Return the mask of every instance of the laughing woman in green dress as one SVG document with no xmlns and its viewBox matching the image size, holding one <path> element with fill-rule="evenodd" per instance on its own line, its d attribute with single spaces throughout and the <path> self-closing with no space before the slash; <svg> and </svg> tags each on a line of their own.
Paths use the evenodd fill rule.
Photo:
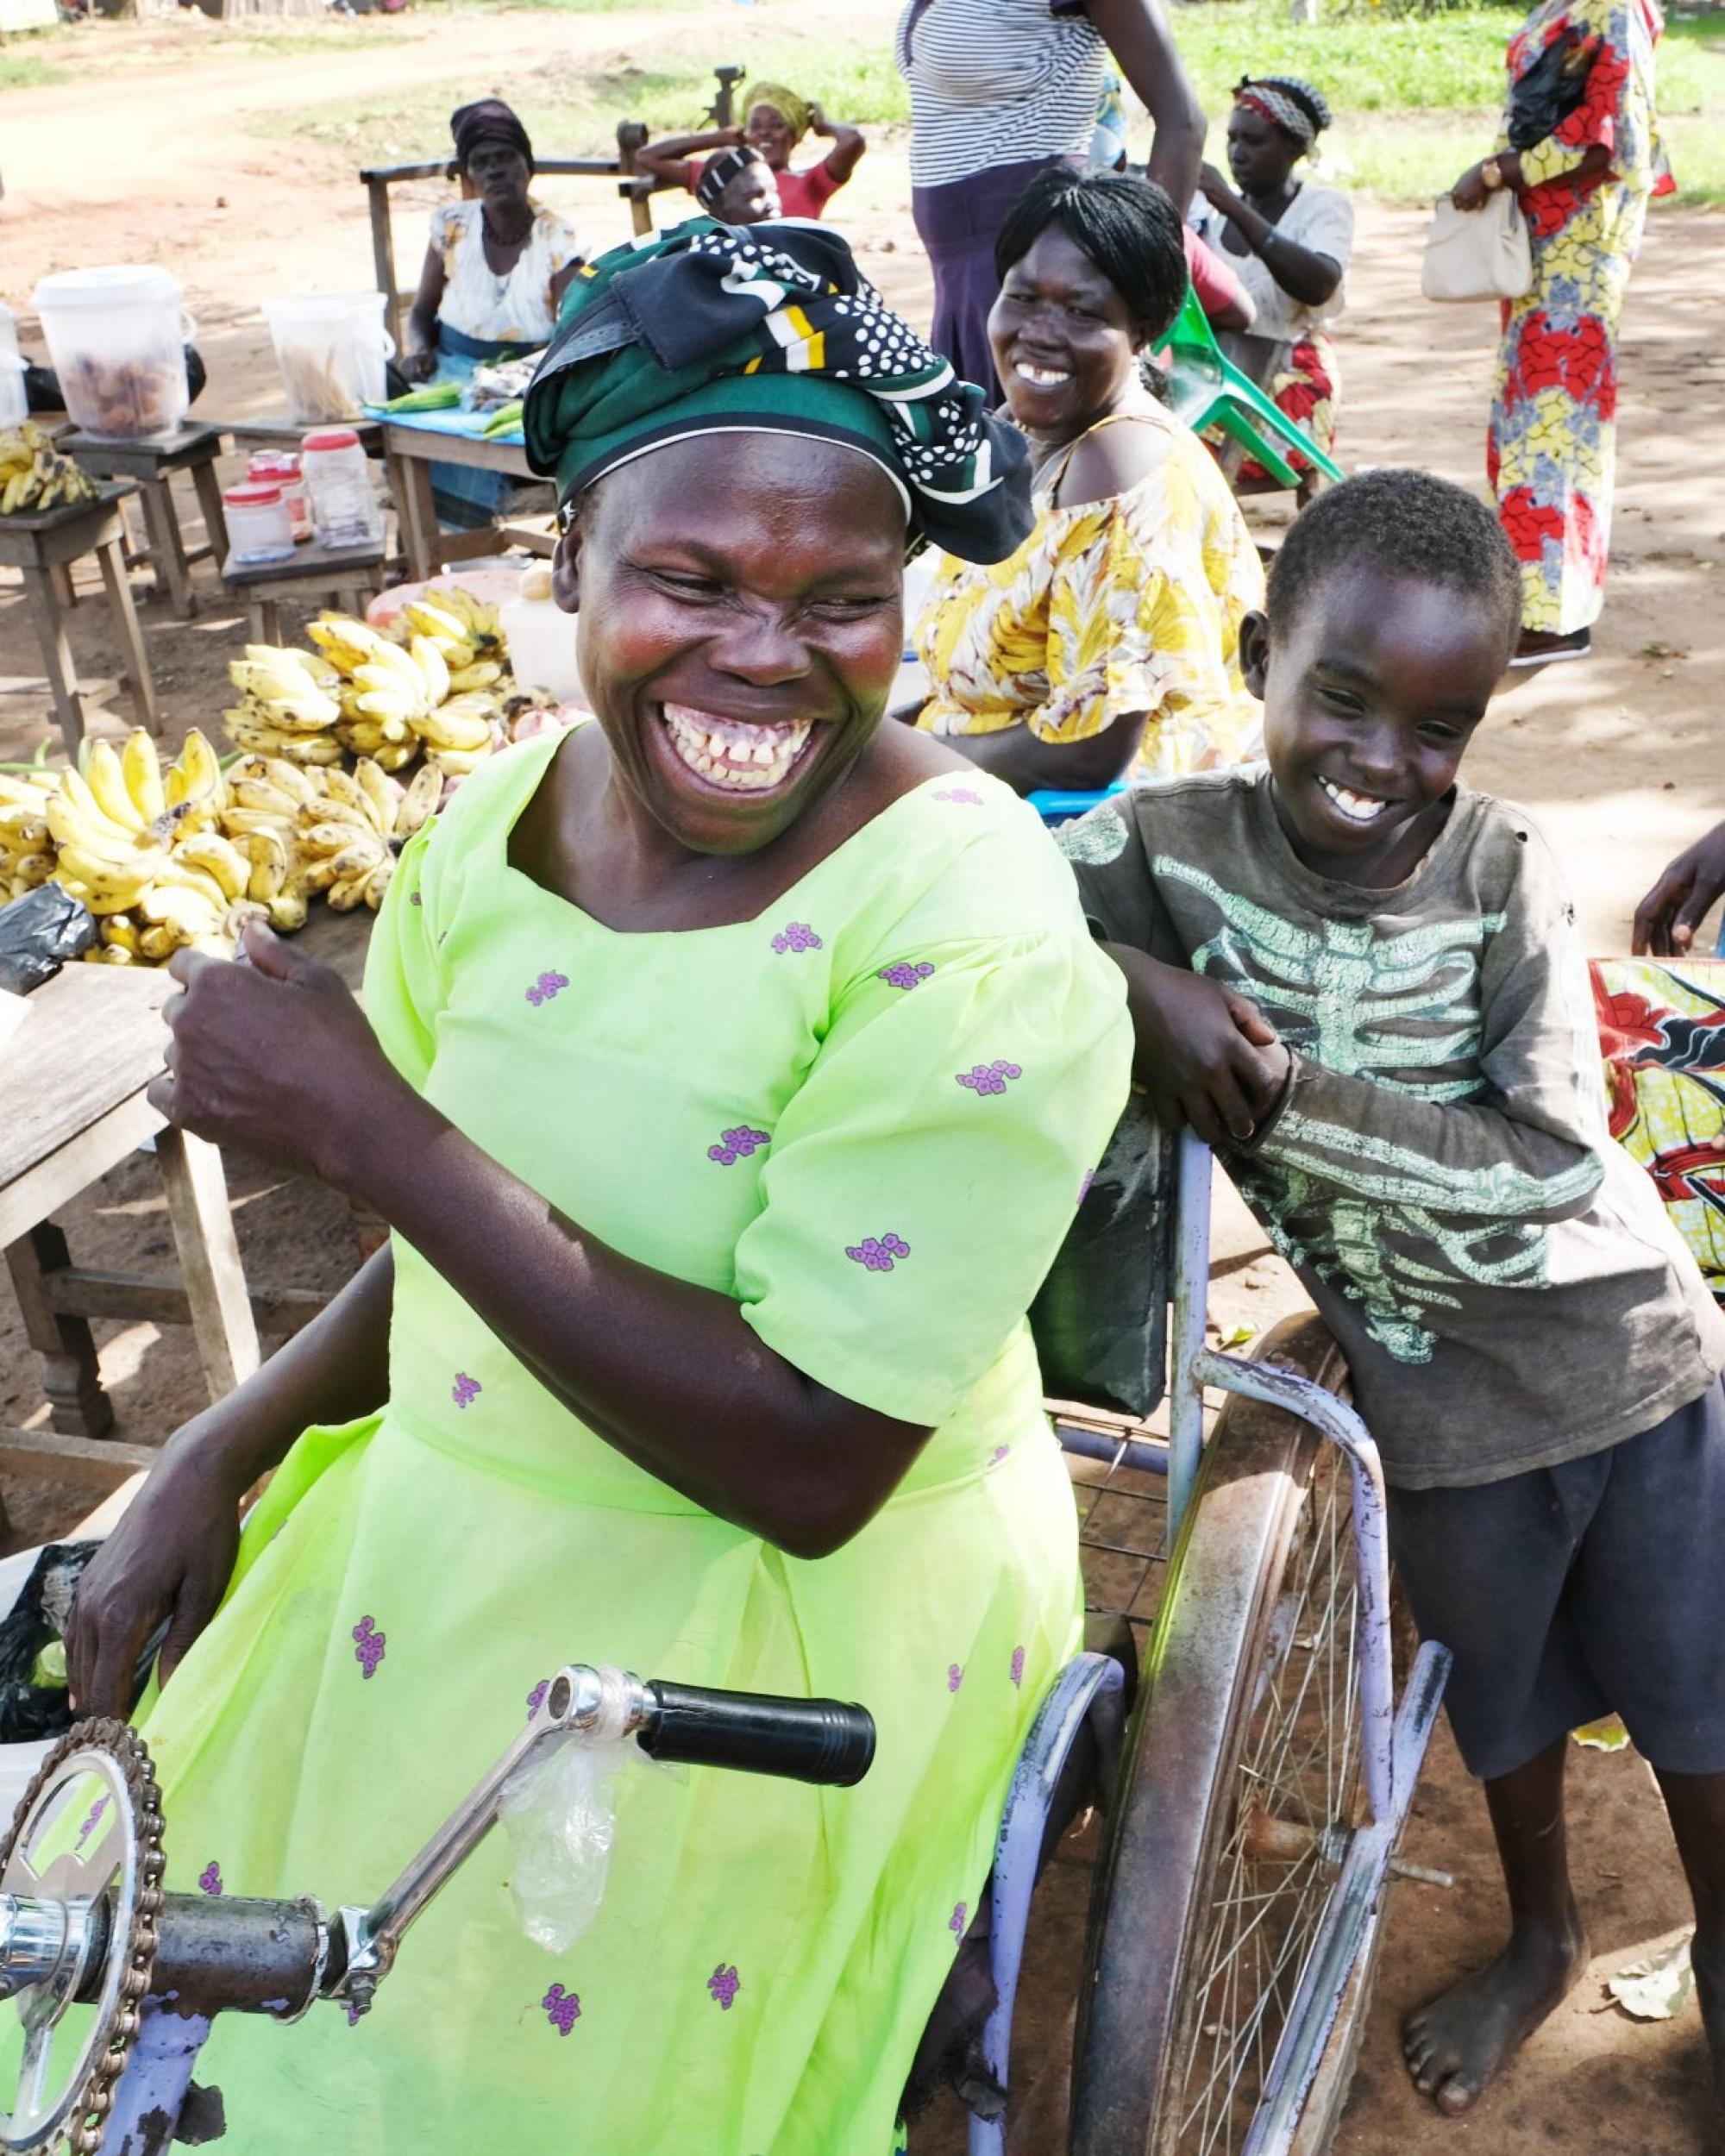
<svg viewBox="0 0 1725 2156">
<path fill-rule="evenodd" d="M 912 534 L 983 561 L 1010 555 L 1030 527 L 1021 451 L 864 284 L 834 234 L 695 222 L 584 272 L 528 405 L 529 443 L 572 512 L 555 570 L 597 722 L 496 757 L 408 849 L 374 932 L 363 1013 L 328 971 L 254 931 L 247 968 L 185 958 L 162 1106 L 183 1128 L 309 1169 L 390 1220 L 392 1240 L 325 1313 L 235 1394 L 182 1431 L 86 1578 L 71 1650 L 80 1708 L 121 1712 L 135 1651 L 166 1618 L 165 1686 L 143 1724 L 162 1779 L 171 1887 L 348 1902 L 374 1894 L 518 1732 L 539 1681 L 573 1658 L 716 1686 L 861 1700 L 879 1722 L 875 1768 L 843 1793 L 713 1771 L 623 1773 L 608 1890 L 593 1927 L 561 1956 L 529 1943 L 512 1910 L 505 1841 L 487 1841 L 423 1918 L 363 2021 L 323 2009 L 292 2030 L 229 2016 L 204 2054 L 243 2156 L 411 2151 L 414 2156 L 888 2156 L 911 2057 L 982 1891 L 1004 1790 L 1039 1699 L 1079 1638 L 1075 1516 L 1023 1317 L 1123 1104 L 1130 1045 L 1116 975 L 1092 950 L 1066 871 L 1028 807 L 932 737 L 880 723 L 901 651 L 900 566 Z M 268 1468 L 275 1478 L 240 1532 L 240 1495 Z"/>
</svg>

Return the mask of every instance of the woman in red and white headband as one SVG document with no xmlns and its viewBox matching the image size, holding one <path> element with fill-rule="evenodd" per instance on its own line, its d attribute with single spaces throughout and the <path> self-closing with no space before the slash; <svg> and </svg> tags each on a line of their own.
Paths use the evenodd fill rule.
<svg viewBox="0 0 1725 2156">
<path fill-rule="evenodd" d="M 1241 79 L 1227 125 L 1227 154 L 1233 185 L 1206 163 L 1190 220 L 1205 242 L 1231 261 L 1256 304 L 1252 334 L 1282 347 L 1273 363 L 1271 392 L 1281 409 L 1300 423 L 1327 453 L 1333 441 L 1340 386 L 1329 325 L 1343 309 L 1353 227 L 1352 204 L 1339 191 L 1295 178 L 1295 168 L 1331 119 L 1327 103 L 1315 89 L 1295 78 L 1270 76 Z M 1250 460 L 1240 467 L 1238 483 L 1243 490 L 1270 483 L 1261 467 Z"/>
</svg>

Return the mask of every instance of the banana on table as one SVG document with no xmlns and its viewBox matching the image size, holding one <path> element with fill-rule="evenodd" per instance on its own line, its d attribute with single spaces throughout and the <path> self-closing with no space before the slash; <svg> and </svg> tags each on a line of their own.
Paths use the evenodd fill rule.
<svg viewBox="0 0 1725 2156">
<path fill-rule="evenodd" d="M 0 432 L 0 516 L 38 512 L 57 506 L 81 504 L 96 498 L 99 492 L 98 483 L 74 462 L 56 451 L 49 436 L 28 421 Z"/>
</svg>

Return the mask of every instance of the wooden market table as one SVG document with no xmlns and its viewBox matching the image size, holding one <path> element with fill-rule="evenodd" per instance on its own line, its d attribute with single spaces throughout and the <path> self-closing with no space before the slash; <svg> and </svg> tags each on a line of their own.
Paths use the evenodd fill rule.
<svg viewBox="0 0 1725 2156">
<path fill-rule="evenodd" d="M 62 611 L 70 593 L 69 572 L 72 562 L 92 552 L 97 559 L 138 720 L 153 732 L 157 730 L 153 682 L 123 559 L 124 528 L 121 504 L 139 491 L 134 480 L 103 482 L 95 499 L 41 511 L 15 512 L 0 519 L 0 566 L 22 571 L 27 605 L 36 630 L 49 686 L 68 757 L 75 761 L 86 726 L 84 702 Z"/>
<path fill-rule="evenodd" d="M 555 550 L 555 535 L 511 519 L 473 531 L 445 532 L 439 529 L 433 500 L 430 466 L 438 462 L 478 468 L 523 479 L 536 479 L 528 464 L 524 442 L 486 440 L 386 420 L 381 423 L 390 487 L 397 509 L 408 582 L 431 580 L 446 563 L 497 552 L 499 543 L 518 542 L 548 558 Z"/>
<path fill-rule="evenodd" d="M 166 594 L 178 616 L 189 619 L 197 610 L 191 569 L 199 561 L 212 558 L 220 562 L 228 549 L 222 489 L 214 467 L 224 447 L 220 431 L 208 425 L 188 421 L 166 434 L 118 442 L 72 429 L 58 437 L 56 447 L 97 477 L 132 479 L 141 490 L 147 542 L 147 555 L 158 591 Z M 202 547 L 188 549 L 181 530 L 171 484 L 177 473 L 189 475 L 204 518 L 206 537 Z"/>
<path fill-rule="evenodd" d="M 145 1094 L 161 1067 L 167 1034 L 161 1007 L 179 988 L 166 969 L 97 967 L 74 962 L 29 995 L 24 1021 L 0 1048 L 0 1238 L 30 1344 L 42 1357 L 52 1429 L 0 1428 L 0 1467 L 34 1465 L 47 1475 L 110 1487 L 154 1460 L 154 1448 L 110 1438 L 114 1408 L 101 1384 L 90 1320 L 97 1317 L 191 1325 L 211 1400 L 220 1399 L 259 1366 L 259 1333 L 290 1334 L 313 1317 L 326 1299 L 310 1289 L 248 1294 L 234 1231 L 221 1155 L 216 1147 L 166 1126 Z M 180 1267 L 178 1276 L 78 1267 L 50 1216 L 148 1141 L 154 1142 Z M 302 943 L 355 987 L 361 975 L 373 916 L 367 912 L 338 917 L 320 907 Z"/>
</svg>

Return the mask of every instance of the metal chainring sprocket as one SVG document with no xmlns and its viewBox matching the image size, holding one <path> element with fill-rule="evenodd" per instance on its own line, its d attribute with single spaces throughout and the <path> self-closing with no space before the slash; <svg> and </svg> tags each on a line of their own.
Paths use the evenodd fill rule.
<svg viewBox="0 0 1725 2156">
<path fill-rule="evenodd" d="M 114 2093 L 138 2030 L 141 2004 L 149 1990 L 155 1956 L 164 1868 L 163 1824 L 154 1767 L 145 1744 L 128 1723 L 117 1719 L 96 1718 L 76 1724 L 47 1756 L 25 1792 L 0 1847 L 0 1884 L 7 1882 L 27 1835 L 57 1784 L 96 1769 L 89 1756 L 100 1753 L 118 1771 L 130 1812 L 133 1888 L 129 1906 L 116 1907 L 103 1990 L 105 2011 L 84 2046 L 81 2092 L 68 2089 L 65 2119 L 53 2139 L 72 2156 L 97 2156 Z M 50 2028 L 66 2002 L 62 1999 L 47 2018 Z"/>
</svg>

